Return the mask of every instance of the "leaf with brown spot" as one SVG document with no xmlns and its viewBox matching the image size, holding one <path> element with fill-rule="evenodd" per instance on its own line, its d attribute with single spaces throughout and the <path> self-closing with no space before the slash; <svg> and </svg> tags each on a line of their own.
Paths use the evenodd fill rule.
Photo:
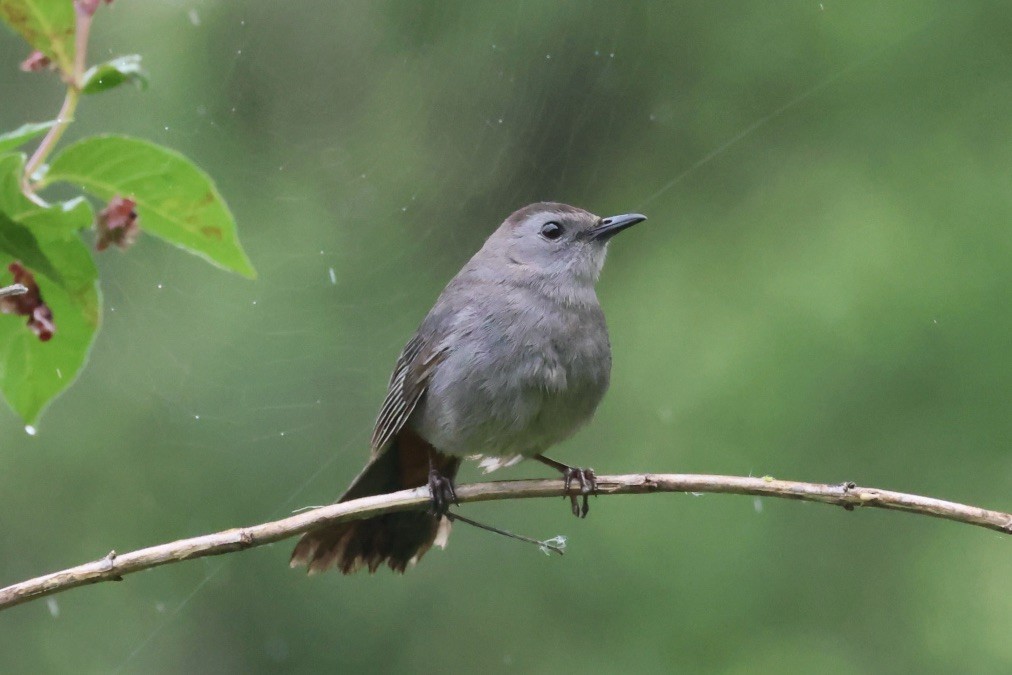
<svg viewBox="0 0 1012 675">
<path fill-rule="evenodd" d="M 74 51 L 75 21 L 73 5 L 71 1 L 0 0 L 0 17 L 33 47 L 55 62 L 62 72 L 68 75 L 72 72 Z"/>
<path fill-rule="evenodd" d="M 11 280 L 8 266 L 15 261 L 30 274 L 38 292 L 30 307 L 11 307 L 18 316 L 0 316 L 0 390 L 12 409 L 28 423 L 34 424 L 46 406 L 71 385 L 85 363 L 99 325 L 98 275 L 90 252 L 79 232 L 93 223 L 94 215 L 89 203 L 81 197 L 61 205 L 41 206 L 28 200 L 20 191 L 20 179 L 23 174 L 23 156 L 19 154 L 0 155 L 0 286 Z M 30 330 L 26 329 L 24 318 L 32 310 Z M 53 333 L 48 325 L 54 321 L 59 329 Z M 47 342 L 40 337 L 52 337 Z"/>
<path fill-rule="evenodd" d="M 44 179 L 46 184 L 63 181 L 75 184 L 107 201 L 117 195 L 133 200 L 145 231 L 198 255 L 219 266 L 252 278 L 255 272 L 239 241 L 233 217 L 210 177 L 185 157 L 171 150 L 146 141 L 121 136 L 106 135 L 87 138 L 69 146 L 54 158 Z"/>
</svg>

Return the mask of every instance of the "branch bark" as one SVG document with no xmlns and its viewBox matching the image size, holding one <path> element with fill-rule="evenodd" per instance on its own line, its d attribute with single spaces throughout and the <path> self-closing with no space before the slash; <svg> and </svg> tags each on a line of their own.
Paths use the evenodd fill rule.
<svg viewBox="0 0 1012 675">
<path fill-rule="evenodd" d="M 428 508 L 429 490 L 423 487 L 321 507 L 275 521 L 176 541 L 121 554 L 112 551 L 101 559 L 18 583 L 0 589 L 0 610 L 83 585 L 122 579 L 124 575 L 163 565 L 200 557 L 224 554 L 276 542 L 327 524 L 365 518 L 390 512 Z M 849 483 L 832 485 L 779 480 L 766 477 L 743 477 L 684 474 L 632 474 L 598 477 L 598 494 L 640 494 L 658 492 L 723 493 L 794 499 L 838 505 L 850 510 L 859 507 L 870 507 L 902 511 L 950 520 L 1012 534 L 1012 514 L 916 495 L 859 486 Z M 562 480 L 517 480 L 460 485 L 456 491 L 460 503 L 496 500 L 564 496 L 566 492 Z"/>
</svg>

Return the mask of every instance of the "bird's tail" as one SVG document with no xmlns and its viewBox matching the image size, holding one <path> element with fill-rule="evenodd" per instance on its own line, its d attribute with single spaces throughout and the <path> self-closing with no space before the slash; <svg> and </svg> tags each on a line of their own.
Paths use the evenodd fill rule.
<svg viewBox="0 0 1012 675">
<path fill-rule="evenodd" d="M 385 563 L 394 571 L 401 572 L 418 561 L 433 544 L 444 547 L 450 530 L 450 520 L 421 511 L 407 511 L 386 514 L 372 518 L 330 525 L 304 534 L 293 551 L 290 562 L 291 567 L 306 565 L 310 573 L 320 572 L 334 566 L 347 575 L 365 567 L 372 573 Z M 388 448 L 370 461 L 338 501 L 340 502 L 422 486 L 428 483 L 430 452 L 437 470 L 446 478 L 453 481 L 460 464 L 460 459 L 438 453 L 422 439 L 405 429 L 393 440 Z"/>
</svg>

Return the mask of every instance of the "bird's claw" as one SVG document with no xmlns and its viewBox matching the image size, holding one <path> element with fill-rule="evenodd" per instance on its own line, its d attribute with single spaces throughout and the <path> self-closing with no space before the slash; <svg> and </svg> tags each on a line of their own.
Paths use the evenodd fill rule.
<svg viewBox="0 0 1012 675">
<path fill-rule="evenodd" d="M 596 475 L 592 469 L 585 468 L 568 467 L 563 473 L 565 491 L 569 493 L 574 479 L 579 485 L 579 494 L 569 494 L 573 515 L 579 518 L 585 518 L 589 510 L 588 495 L 597 491 L 597 484 Z"/>
<path fill-rule="evenodd" d="M 432 502 L 430 508 L 430 513 L 436 516 L 443 516 L 448 512 L 451 504 L 459 505 L 452 480 L 444 476 L 435 469 L 430 469 L 428 483 Z"/>
</svg>

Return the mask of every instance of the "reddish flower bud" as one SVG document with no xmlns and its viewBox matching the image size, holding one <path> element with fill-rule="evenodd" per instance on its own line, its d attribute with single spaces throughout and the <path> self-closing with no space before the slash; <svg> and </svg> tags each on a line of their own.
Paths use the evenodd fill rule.
<svg viewBox="0 0 1012 675">
<path fill-rule="evenodd" d="M 22 61 L 19 67 L 24 72 L 35 72 L 43 70 L 51 66 L 51 60 L 44 54 L 40 51 L 35 50 L 26 59 Z"/>
<path fill-rule="evenodd" d="M 56 329 L 52 312 L 42 299 L 39 289 L 31 272 L 18 261 L 14 261 L 8 266 L 8 270 L 13 274 L 15 283 L 20 283 L 29 289 L 25 294 L 0 298 L 0 312 L 7 314 L 13 314 L 29 317 L 27 325 L 36 335 L 43 342 L 51 339 Z"/>
<path fill-rule="evenodd" d="M 54 335 L 56 328 L 52 312 L 46 304 L 42 303 L 34 309 L 28 324 L 29 328 L 35 333 L 39 340 L 44 342 L 50 340 Z"/>
<path fill-rule="evenodd" d="M 100 212 L 97 224 L 98 238 L 96 245 L 98 251 L 104 251 L 110 244 L 114 244 L 122 249 L 128 248 L 134 244 L 139 234 L 139 228 L 135 208 L 136 202 L 131 199 L 117 196 L 112 198 L 106 207 Z"/>
</svg>

